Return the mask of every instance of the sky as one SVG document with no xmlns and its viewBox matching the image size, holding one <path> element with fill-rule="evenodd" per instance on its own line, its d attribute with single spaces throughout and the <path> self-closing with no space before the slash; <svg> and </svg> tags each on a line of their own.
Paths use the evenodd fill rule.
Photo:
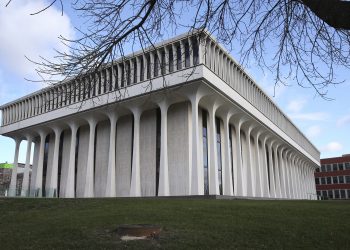
<svg viewBox="0 0 350 250">
<path fill-rule="evenodd" d="M 60 9 L 55 5 L 41 14 L 32 16 L 30 14 L 39 10 L 47 5 L 46 0 L 13 0 L 8 8 L 4 7 L 8 0 L 0 0 L 0 105 L 4 104 L 44 87 L 42 84 L 30 82 L 24 79 L 36 79 L 35 65 L 27 60 L 25 56 L 38 61 L 40 55 L 52 59 L 55 54 L 54 49 L 66 49 L 58 40 L 59 35 L 73 39 L 76 35 L 74 26 L 82 26 L 81 22 L 73 15 L 69 6 L 65 6 L 63 17 Z M 329 86 L 328 91 L 328 97 L 335 99 L 331 101 L 325 100 L 315 94 L 314 90 L 299 87 L 294 85 L 290 86 L 279 86 L 274 89 L 273 75 L 266 71 L 262 72 L 252 64 L 246 70 L 255 80 L 259 86 L 263 88 L 284 112 L 321 152 L 321 158 L 334 157 L 350 153 L 350 73 L 343 69 L 335 69 L 339 78 L 345 80 L 343 84 L 336 86 Z M 13 162 L 15 143 L 11 138 L 0 136 L 0 162 Z M 22 141 L 20 148 L 19 161 L 25 163 L 26 151 L 26 142 Z"/>
</svg>

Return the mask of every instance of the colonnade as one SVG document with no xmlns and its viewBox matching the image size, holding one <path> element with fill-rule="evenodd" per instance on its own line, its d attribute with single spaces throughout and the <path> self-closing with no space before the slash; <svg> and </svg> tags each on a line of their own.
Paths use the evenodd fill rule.
<svg viewBox="0 0 350 250">
<path fill-rule="evenodd" d="M 299 152 L 249 115 L 236 106 L 219 96 L 196 90 L 185 94 L 182 102 L 175 102 L 168 98 L 163 98 L 159 101 L 154 102 L 154 106 L 150 109 L 143 105 L 130 103 L 123 106 L 129 112 L 118 112 L 119 108 L 102 109 L 86 114 L 79 120 L 72 117 L 68 120 L 59 121 L 49 126 L 37 127 L 20 139 L 16 139 L 15 166 L 11 180 L 10 195 L 14 195 L 16 179 L 16 166 L 18 162 L 18 149 L 22 138 L 35 142 L 34 158 L 31 184 L 29 187 L 28 176 L 31 143 L 28 143 L 26 169 L 21 192 L 21 196 L 48 197 L 95 197 L 97 188 L 96 179 L 97 169 L 96 152 L 101 150 L 96 143 L 97 128 L 102 121 L 108 121 L 108 140 L 103 142 L 106 146 L 108 154 L 106 158 L 107 167 L 101 196 L 107 197 L 126 196 L 137 197 L 142 196 L 142 175 L 147 174 L 141 167 L 141 145 L 147 143 L 141 135 L 142 115 L 150 111 L 159 110 L 159 133 L 152 135 L 159 137 L 159 157 L 155 160 L 159 163 L 151 165 L 153 186 L 157 185 L 157 190 L 152 194 L 156 196 L 195 195 L 205 195 L 206 184 L 209 195 L 223 195 L 249 197 L 306 199 L 316 192 L 313 178 L 314 164 Z M 169 169 L 169 148 L 173 142 L 168 140 L 169 132 L 169 115 L 173 116 L 173 111 L 169 111 L 169 107 L 175 107 L 182 106 L 179 114 L 189 118 L 182 124 L 183 120 L 178 120 L 179 126 L 185 126 L 186 136 L 178 135 L 184 141 L 185 153 L 178 153 L 180 164 L 186 165 L 186 169 L 179 180 L 174 180 L 173 168 Z M 118 149 L 117 145 L 118 139 L 119 120 L 127 115 L 132 116 L 132 122 L 128 128 L 133 136 L 129 137 L 131 141 L 130 156 L 130 173 L 124 176 L 118 177 Z M 83 167 L 76 162 L 80 155 L 77 141 L 82 141 L 82 135 L 78 136 L 78 132 L 84 125 L 89 127 L 86 140 L 86 161 Z M 127 191 L 121 195 L 118 189 L 118 178 L 129 178 Z M 61 157 L 67 157 L 66 165 L 60 158 L 63 148 L 69 145 L 69 153 Z M 77 196 L 77 178 L 83 179 L 82 193 Z M 43 190 L 43 176 L 44 162 L 46 162 L 45 194 Z M 185 185 L 184 191 L 176 192 L 172 185 Z M 203 140 L 204 118 L 206 120 L 207 142 Z M 207 181 L 204 172 L 205 160 L 208 165 Z M 50 149 L 52 153 L 51 160 L 44 158 Z M 50 143 L 47 144 L 47 137 L 50 133 Z M 59 175 L 59 169 L 67 174 Z M 64 141 L 62 146 L 62 133 L 64 133 Z M 77 170 L 78 166 L 85 170 Z M 153 157 L 155 151 L 150 151 Z M 217 137 L 221 138 L 218 144 Z M 154 115 L 152 119 L 158 119 Z"/>
</svg>

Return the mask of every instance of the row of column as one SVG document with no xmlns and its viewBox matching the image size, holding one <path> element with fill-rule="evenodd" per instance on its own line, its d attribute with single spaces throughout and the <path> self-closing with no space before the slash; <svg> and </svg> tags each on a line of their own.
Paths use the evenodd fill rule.
<svg viewBox="0 0 350 250">
<path fill-rule="evenodd" d="M 2 109 L 2 119 L 1 126 L 7 125 L 40 114 L 77 102 L 102 94 L 122 88 L 129 85 L 183 69 L 191 67 L 200 63 L 199 55 L 200 51 L 199 45 L 198 36 L 192 36 L 170 43 L 155 50 L 143 53 L 133 58 L 123 60 L 105 68 L 69 82 L 63 83 L 48 90 L 27 98 L 17 103 L 7 106 Z"/>
<path fill-rule="evenodd" d="M 200 132 L 202 125 L 199 120 L 199 107 L 207 108 L 208 114 L 208 134 L 209 194 L 220 195 L 218 174 L 219 168 L 219 156 L 222 163 L 222 194 L 239 196 L 301 199 L 308 198 L 308 194 L 315 194 L 315 189 L 312 168 L 307 161 L 287 145 L 246 115 L 234 108 L 228 109 L 224 112 L 219 112 L 224 105 L 216 101 L 203 103 L 204 96 L 198 92 L 188 95 L 191 105 L 191 125 L 190 153 L 190 186 L 188 195 L 204 195 L 203 158 L 203 138 Z M 165 99 L 157 103 L 161 113 L 160 165 L 158 195 L 163 196 L 171 195 L 169 191 L 168 148 L 167 134 L 168 112 L 170 103 Z M 141 196 L 140 163 L 140 118 L 143 110 L 140 106 L 134 105 L 129 108 L 134 118 L 132 160 L 132 172 L 130 184 L 130 196 Z M 110 129 L 107 179 L 105 197 L 116 197 L 116 182 L 115 178 L 116 164 L 116 125 L 119 117 L 116 111 L 106 113 L 110 123 Z M 83 197 L 94 197 L 94 174 L 95 130 L 98 122 L 92 114 L 85 119 L 90 129 L 84 191 Z M 75 179 L 76 137 L 79 124 L 72 122 L 67 123 L 72 133 L 71 137 L 66 186 L 63 197 L 75 197 Z M 42 196 L 42 184 L 45 146 L 45 139 L 48 134 L 48 130 L 41 130 L 37 132 L 40 138 L 37 165 L 33 167 L 31 196 Z M 58 170 L 60 139 L 63 127 L 52 127 L 55 136 L 52 169 L 47 177 L 48 181 L 46 196 L 54 198 L 58 185 Z M 25 196 L 29 195 L 29 166 L 31 147 L 34 135 L 26 135 L 28 143 L 26 163 L 21 195 Z M 215 122 L 215 117 L 220 117 L 223 122 L 223 136 L 222 155 L 218 156 L 218 152 L 216 140 L 217 126 Z M 15 190 L 16 182 L 19 144 L 21 140 L 16 140 L 15 165 L 11 181 L 10 190 Z"/>
</svg>

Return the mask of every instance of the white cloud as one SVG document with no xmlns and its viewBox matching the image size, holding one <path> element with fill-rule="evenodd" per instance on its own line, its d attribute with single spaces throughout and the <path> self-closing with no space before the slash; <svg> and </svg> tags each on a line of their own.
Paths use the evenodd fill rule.
<svg viewBox="0 0 350 250">
<path fill-rule="evenodd" d="M 306 136 L 311 138 L 318 137 L 316 136 L 320 135 L 321 131 L 322 131 L 320 126 L 316 125 L 309 127 L 306 132 Z"/>
<path fill-rule="evenodd" d="M 324 112 L 312 112 L 310 113 L 302 113 L 290 114 L 289 116 L 291 119 L 307 121 L 324 121 L 328 119 L 329 118 L 329 114 Z"/>
<path fill-rule="evenodd" d="M 55 54 L 54 49 L 67 51 L 67 48 L 57 39 L 61 35 L 71 39 L 74 35 L 74 29 L 67 14 L 61 15 L 61 11 L 54 6 L 37 15 L 29 15 L 32 13 L 42 9 L 48 5 L 47 1 L 41 0 L 34 1 L 24 0 L 20 1 L 12 1 L 8 7 L 0 6 L 0 64 L 2 68 L 5 68 L 22 77 L 31 77 L 34 73 L 35 65 L 27 60 L 25 56 L 38 61 L 40 55 L 52 59 Z"/>
<path fill-rule="evenodd" d="M 337 125 L 339 127 L 341 127 L 345 125 L 350 124 L 350 115 L 346 115 L 344 116 L 339 119 L 338 118 Z"/>
<path fill-rule="evenodd" d="M 300 112 L 305 105 L 306 104 L 306 100 L 304 99 L 301 99 L 297 100 L 293 100 L 289 102 L 287 106 L 287 110 L 291 111 L 292 112 L 296 112 L 294 113 Z"/>
<path fill-rule="evenodd" d="M 342 144 L 341 144 L 338 142 L 331 142 L 329 143 L 325 146 L 321 148 L 321 151 L 324 152 L 334 152 L 341 151 L 343 148 Z"/>
</svg>

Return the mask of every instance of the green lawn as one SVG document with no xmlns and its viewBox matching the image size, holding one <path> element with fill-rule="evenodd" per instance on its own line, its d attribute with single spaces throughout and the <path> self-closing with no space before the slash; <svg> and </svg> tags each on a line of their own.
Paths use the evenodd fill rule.
<svg viewBox="0 0 350 250">
<path fill-rule="evenodd" d="M 104 249 L 136 248 L 149 249 L 160 248 L 183 249 L 193 248 L 222 249 L 350 249 L 350 201 L 261 201 L 239 200 L 179 199 L 0 199 L 0 249 Z M 114 232 L 118 224 L 138 223 L 157 224 L 162 226 L 163 230 L 159 239 L 155 240 L 132 241 L 126 242 L 119 239 Z"/>
</svg>

